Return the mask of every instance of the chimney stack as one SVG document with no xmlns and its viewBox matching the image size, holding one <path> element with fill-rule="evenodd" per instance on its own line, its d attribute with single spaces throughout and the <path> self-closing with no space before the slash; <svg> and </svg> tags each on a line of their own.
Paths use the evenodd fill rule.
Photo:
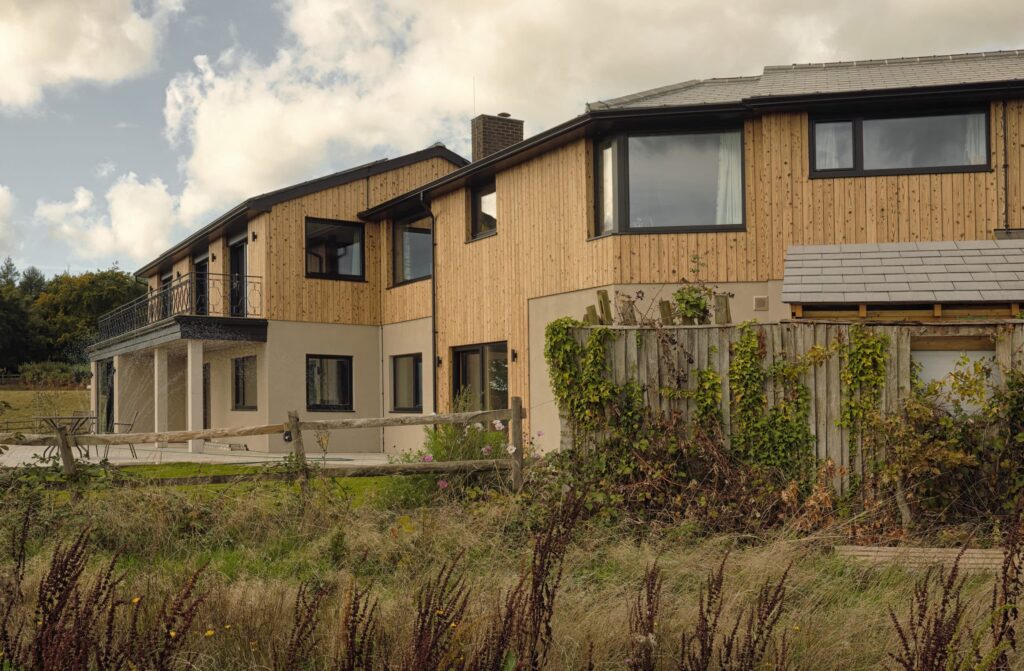
<svg viewBox="0 0 1024 671">
<path fill-rule="evenodd" d="M 471 122 L 472 150 L 472 158 L 474 162 L 523 140 L 523 120 L 514 119 L 507 113 L 501 113 L 496 116 L 484 114 L 475 117 Z"/>
</svg>

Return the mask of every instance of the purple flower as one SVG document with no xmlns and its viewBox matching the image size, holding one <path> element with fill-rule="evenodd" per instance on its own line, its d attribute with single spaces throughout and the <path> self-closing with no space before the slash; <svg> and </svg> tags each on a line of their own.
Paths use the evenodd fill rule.
<svg viewBox="0 0 1024 671">
<path fill-rule="evenodd" d="M 432 462 L 433 460 L 433 456 L 429 454 L 425 454 L 424 456 L 423 454 L 422 461 L 425 462 Z"/>
<path fill-rule="evenodd" d="M 439 480 L 437 484 L 440 490 L 444 490 L 448 488 L 449 484 L 446 480 Z"/>
<path fill-rule="evenodd" d="M 495 419 L 492 423 L 494 430 L 498 431 L 502 431 L 505 427 L 504 423 L 500 420 Z"/>
<path fill-rule="evenodd" d="M 539 430 L 536 432 L 536 436 L 538 437 L 542 437 L 544 434 L 543 430 Z"/>
<path fill-rule="evenodd" d="M 488 456 L 491 454 L 492 450 L 491 446 L 487 445 L 482 448 L 481 451 L 484 456 Z"/>
</svg>

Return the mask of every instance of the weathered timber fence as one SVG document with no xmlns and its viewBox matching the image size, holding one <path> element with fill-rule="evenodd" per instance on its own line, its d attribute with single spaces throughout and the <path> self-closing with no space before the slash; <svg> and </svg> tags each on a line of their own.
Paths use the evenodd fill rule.
<svg viewBox="0 0 1024 671">
<path fill-rule="evenodd" d="M 644 389 L 647 406 L 666 412 L 678 412 L 688 419 L 694 408 L 694 401 L 684 395 L 663 392 L 668 389 L 696 390 L 698 369 L 712 369 L 720 375 L 722 382 L 721 414 L 725 436 L 731 433 L 731 400 L 729 374 L 733 345 L 740 337 L 740 325 L 708 325 L 704 326 L 664 326 L 660 327 L 620 326 L 583 327 L 576 330 L 576 339 L 583 344 L 595 328 L 607 329 L 613 333 L 607 344 L 607 359 L 612 379 L 617 385 L 636 380 Z M 881 394 L 881 408 L 887 412 L 897 412 L 910 393 L 912 342 L 923 348 L 935 348 L 945 342 L 953 350 L 959 341 L 965 343 L 964 349 L 977 349 L 977 342 L 988 342 L 999 368 L 1024 367 L 1024 321 L 999 321 L 994 322 L 862 323 L 863 327 L 871 331 L 884 333 L 889 339 L 885 384 Z M 833 355 L 820 366 L 812 366 L 802 378 L 810 393 L 809 425 L 815 438 L 817 458 L 828 459 L 848 470 L 858 467 L 851 459 L 849 430 L 839 425 L 843 406 L 848 393 L 841 383 L 842 357 Z M 763 334 L 765 367 L 781 356 L 793 360 L 806 354 L 816 345 L 826 349 L 836 342 L 849 342 L 852 322 L 797 320 L 753 325 Z M 769 384 L 765 392 L 770 406 L 781 389 Z M 563 430 L 563 441 L 569 432 Z"/>
<path fill-rule="evenodd" d="M 511 455 L 505 459 L 333 466 L 319 470 L 323 477 L 350 477 L 392 475 L 467 473 L 487 471 L 510 471 L 514 490 L 519 491 L 523 483 L 524 445 L 521 423 L 526 414 L 520 397 L 512 397 L 510 409 L 443 414 L 313 421 L 301 421 L 296 411 L 288 412 L 288 423 L 193 431 L 69 435 L 65 427 L 60 427 L 57 434 L 0 434 L 0 445 L 18 445 L 39 446 L 56 444 L 65 477 L 73 477 L 77 469 L 71 448 L 86 446 L 155 443 L 180 443 L 192 440 L 211 440 L 223 438 L 260 435 L 283 434 L 291 442 L 292 452 L 301 471 L 305 471 L 306 459 L 302 431 L 414 426 L 486 424 L 498 420 L 508 423 Z M 286 473 L 236 474 L 154 479 L 136 485 L 172 485 L 219 484 L 247 480 L 285 480 L 294 477 Z"/>
</svg>

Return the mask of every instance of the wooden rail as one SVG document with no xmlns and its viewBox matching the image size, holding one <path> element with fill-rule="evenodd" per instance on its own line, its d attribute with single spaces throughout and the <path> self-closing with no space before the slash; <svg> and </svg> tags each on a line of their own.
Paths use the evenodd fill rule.
<svg viewBox="0 0 1024 671">
<path fill-rule="evenodd" d="M 522 421 L 525 416 L 521 398 L 513 396 L 510 409 L 428 415 L 412 415 L 393 417 L 311 421 L 301 421 L 297 411 L 288 412 L 288 423 L 193 431 L 110 434 L 86 434 L 68 435 L 65 427 L 61 427 L 57 434 L 0 434 L 0 445 L 21 445 L 36 446 L 57 444 L 65 477 L 73 476 L 77 467 L 70 448 L 87 445 L 117 445 L 141 443 L 178 443 L 193 440 L 205 440 L 260 435 L 284 434 L 300 467 L 305 471 L 306 457 L 302 435 L 303 431 L 374 428 L 425 425 L 464 425 L 499 421 L 508 422 L 511 454 L 509 459 L 338 466 L 322 469 L 321 474 L 327 477 L 355 477 L 385 475 L 464 473 L 511 470 L 514 490 L 521 490 L 524 459 Z M 144 483 L 165 486 L 196 484 L 221 484 L 244 480 L 286 480 L 295 476 L 285 473 L 265 473 L 154 479 Z"/>
</svg>

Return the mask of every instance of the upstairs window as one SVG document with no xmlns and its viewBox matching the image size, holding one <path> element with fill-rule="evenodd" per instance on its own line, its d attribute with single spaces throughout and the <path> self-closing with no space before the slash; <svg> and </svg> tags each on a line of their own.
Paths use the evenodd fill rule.
<svg viewBox="0 0 1024 671">
<path fill-rule="evenodd" d="M 860 116 L 844 119 L 822 119 L 812 122 L 811 140 L 812 177 L 959 172 L 981 171 L 989 169 L 988 119 L 986 111 L 894 117 L 876 117 Z"/>
<path fill-rule="evenodd" d="M 312 278 L 350 280 L 364 280 L 364 228 L 362 223 L 307 218 L 305 230 L 306 268 L 306 276 Z"/>
<path fill-rule="evenodd" d="M 497 227 L 497 203 L 496 186 L 494 180 L 476 187 L 472 191 L 472 213 L 471 238 L 476 239 L 495 234 Z"/>
<path fill-rule="evenodd" d="M 711 132 L 637 134 L 617 136 L 598 144 L 597 158 L 596 211 L 596 235 L 616 232 L 683 232 L 733 230 L 742 229 L 744 224 L 743 197 L 743 160 L 742 133 L 739 129 Z"/>
<path fill-rule="evenodd" d="M 430 217 L 417 220 L 399 223 L 394 226 L 393 247 L 393 284 L 400 284 L 430 277 L 432 272 L 432 230 Z"/>
</svg>

